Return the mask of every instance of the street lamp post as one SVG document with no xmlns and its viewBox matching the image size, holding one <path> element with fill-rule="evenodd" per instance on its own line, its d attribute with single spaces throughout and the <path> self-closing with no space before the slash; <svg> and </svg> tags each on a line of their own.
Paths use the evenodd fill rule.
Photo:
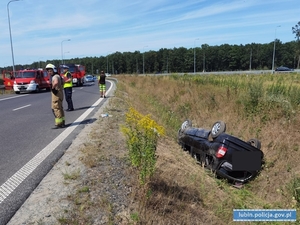
<svg viewBox="0 0 300 225">
<path fill-rule="evenodd" d="M 144 48 L 149 46 L 144 46 L 143 49 L 143 75 L 144 73 Z"/>
<path fill-rule="evenodd" d="M 64 60 L 65 58 L 65 54 L 70 53 L 70 51 L 66 51 L 68 52 L 64 52 L 63 57 Z M 64 62 L 63 63 L 64 65 Z"/>
<path fill-rule="evenodd" d="M 252 47 L 250 53 L 250 57 L 249 62 L 250 60 L 249 65 L 249 71 L 251 71 L 252 65 Z"/>
<path fill-rule="evenodd" d="M 272 68 L 272 73 L 274 73 L 274 66 L 275 56 L 275 52 L 276 38 L 276 33 L 277 27 L 282 27 L 279 25 L 277 26 L 276 25 L 275 32 L 274 45 L 273 49 L 273 53 Z"/>
<path fill-rule="evenodd" d="M 201 47 L 202 47 L 203 55 L 203 71 L 202 71 L 204 74 L 205 70 L 205 64 L 206 60 L 205 57 L 206 57 L 205 53 L 205 49 L 206 45 L 203 44 Z"/>
<path fill-rule="evenodd" d="M 63 53 L 63 42 L 66 41 L 71 41 L 71 39 L 67 39 L 62 41 L 61 42 L 61 54 L 62 60 L 62 64 L 64 64 Z"/>
<path fill-rule="evenodd" d="M 108 73 L 108 55 L 106 56 L 107 60 L 107 72 L 105 73 Z"/>
<path fill-rule="evenodd" d="M 106 73 L 110 73 L 108 71 L 108 53 L 112 51 L 108 51 L 106 56 L 107 60 L 107 69 Z"/>
<path fill-rule="evenodd" d="M 8 2 L 7 5 L 8 18 L 9 26 L 10 39 L 11 47 L 12 58 L 13 68 L 13 76 L 15 72 L 15 70 L 14 56 L 13 49 L 12 37 L 11 30 L 10 20 L 9 9 L 9 4 L 12 2 L 17 1 L 21 1 L 19 0 L 12 0 Z"/>
<path fill-rule="evenodd" d="M 196 72 L 196 57 L 195 48 L 195 44 L 196 40 L 199 40 L 199 38 L 198 38 L 194 40 L 194 75 Z"/>
<path fill-rule="evenodd" d="M 205 52 L 203 48 L 203 74 L 205 71 Z"/>
</svg>

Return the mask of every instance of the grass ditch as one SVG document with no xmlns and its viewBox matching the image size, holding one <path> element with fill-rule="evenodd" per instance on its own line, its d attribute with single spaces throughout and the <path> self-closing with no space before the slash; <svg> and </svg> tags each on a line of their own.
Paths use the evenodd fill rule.
<svg viewBox="0 0 300 225">
<path fill-rule="evenodd" d="M 170 76 L 146 76 L 122 75 L 118 76 L 118 86 L 114 96 L 110 100 L 107 110 L 113 116 L 109 122 L 102 123 L 103 118 L 99 118 L 99 129 L 95 129 L 90 135 L 89 140 L 82 148 L 83 155 L 81 159 L 91 171 L 99 167 L 108 172 L 101 175 L 93 172 L 83 186 L 78 189 L 72 201 L 80 203 L 74 212 L 76 212 L 75 221 L 66 220 L 61 224 L 92 224 L 93 217 L 89 212 L 94 209 L 102 209 L 108 213 L 106 217 L 106 224 L 235 224 L 232 220 L 232 209 L 281 209 L 300 208 L 300 183 L 299 146 L 298 142 L 300 122 L 299 118 L 300 90 L 299 74 L 254 75 L 208 76 L 179 75 L 174 74 Z M 176 138 L 178 128 L 185 119 L 191 119 L 195 126 L 210 128 L 215 121 L 222 120 L 227 123 L 227 132 L 244 140 L 252 138 L 257 138 L 261 141 L 266 163 L 260 175 L 241 189 L 236 189 L 223 180 L 216 179 L 213 174 L 200 166 L 185 152 L 177 145 Z M 131 108 L 144 115 L 150 115 L 153 120 L 165 129 L 165 136 L 158 140 L 155 151 L 155 170 L 149 179 L 141 185 L 138 171 L 130 166 L 125 137 L 121 134 L 121 126 L 125 124 L 126 114 Z M 95 197 L 91 196 L 116 167 L 112 160 L 113 156 L 117 156 L 117 161 L 127 165 L 123 175 L 131 178 L 123 182 L 130 188 L 127 195 L 133 201 L 126 206 L 131 210 L 125 215 L 116 214 L 114 203 L 109 196 L 104 195 Z M 251 224 L 270 224 L 265 221 Z M 117 190 L 114 183 L 111 188 Z M 101 129 L 104 125 L 108 129 Z M 75 199 L 86 199 L 80 201 Z"/>
</svg>

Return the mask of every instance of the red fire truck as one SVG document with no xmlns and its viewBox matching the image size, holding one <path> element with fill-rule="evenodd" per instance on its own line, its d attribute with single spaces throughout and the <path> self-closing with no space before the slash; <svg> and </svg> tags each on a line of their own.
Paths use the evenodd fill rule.
<svg viewBox="0 0 300 225">
<path fill-rule="evenodd" d="M 46 71 L 42 69 L 24 69 L 26 70 L 21 70 L 16 74 L 13 86 L 14 91 L 16 94 L 20 94 L 20 92 L 38 92 L 42 89 L 45 89 L 49 91 L 51 86 L 50 79 L 50 75 L 48 75 L 47 71 Z"/>
<path fill-rule="evenodd" d="M 13 85 L 15 77 L 14 76 L 12 71 L 3 71 L 2 76 L 3 82 L 4 80 L 4 85 L 6 90 L 9 90 L 13 89 Z"/>
<path fill-rule="evenodd" d="M 85 66 L 78 64 L 64 64 L 67 65 L 69 67 L 69 71 L 72 75 L 73 81 L 73 85 L 79 86 L 83 86 L 85 73 Z M 59 70 L 60 71 L 60 75 L 63 76 L 63 71 L 62 66 L 64 65 L 60 65 Z"/>
</svg>

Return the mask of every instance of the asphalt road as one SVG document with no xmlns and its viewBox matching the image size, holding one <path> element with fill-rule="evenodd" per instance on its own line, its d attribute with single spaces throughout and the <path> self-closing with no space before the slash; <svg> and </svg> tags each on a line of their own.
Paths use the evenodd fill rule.
<svg viewBox="0 0 300 225">
<path fill-rule="evenodd" d="M 65 112 L 67 128 L 53 130 L 54 124 L 54 118 L 51 108 L 51 96 L 50 92 L 43 91 L 39 93 L 4 95 L 0 96 L 0 195 L 0 225 L 6 224 L 53 166 L 60 158 L 86 124 L 94 122 L 93 115 L 103 104 L 107 99 L 100 98 L 98 86 L 93 83 L 79 87 L 74 87 L 72 97 L 75 110 L 70 112 Z M 107 81 L 108 96 L 112 83 Z M 64 109 L 68 108 L 64 99 Z"/>
</svg>

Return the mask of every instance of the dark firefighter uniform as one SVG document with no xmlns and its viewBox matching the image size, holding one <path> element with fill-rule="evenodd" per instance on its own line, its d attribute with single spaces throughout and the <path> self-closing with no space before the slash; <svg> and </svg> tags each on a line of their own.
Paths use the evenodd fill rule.
<svg viewBox="0 0 300 225">
<path fill-rule="evenodd" d="M 67 66 L 63 66 L 64 72 L 64 81 L 65 79 L 64 86 L 64 91 L 66 99 L 66 100 L 68 107 L 67 111 L 72 111 L 74 110 L 72 98 L 72 86 L 73 88 L 72 79 L 72 74 L 67 70 L 69 69 Z"/>
</svg>

